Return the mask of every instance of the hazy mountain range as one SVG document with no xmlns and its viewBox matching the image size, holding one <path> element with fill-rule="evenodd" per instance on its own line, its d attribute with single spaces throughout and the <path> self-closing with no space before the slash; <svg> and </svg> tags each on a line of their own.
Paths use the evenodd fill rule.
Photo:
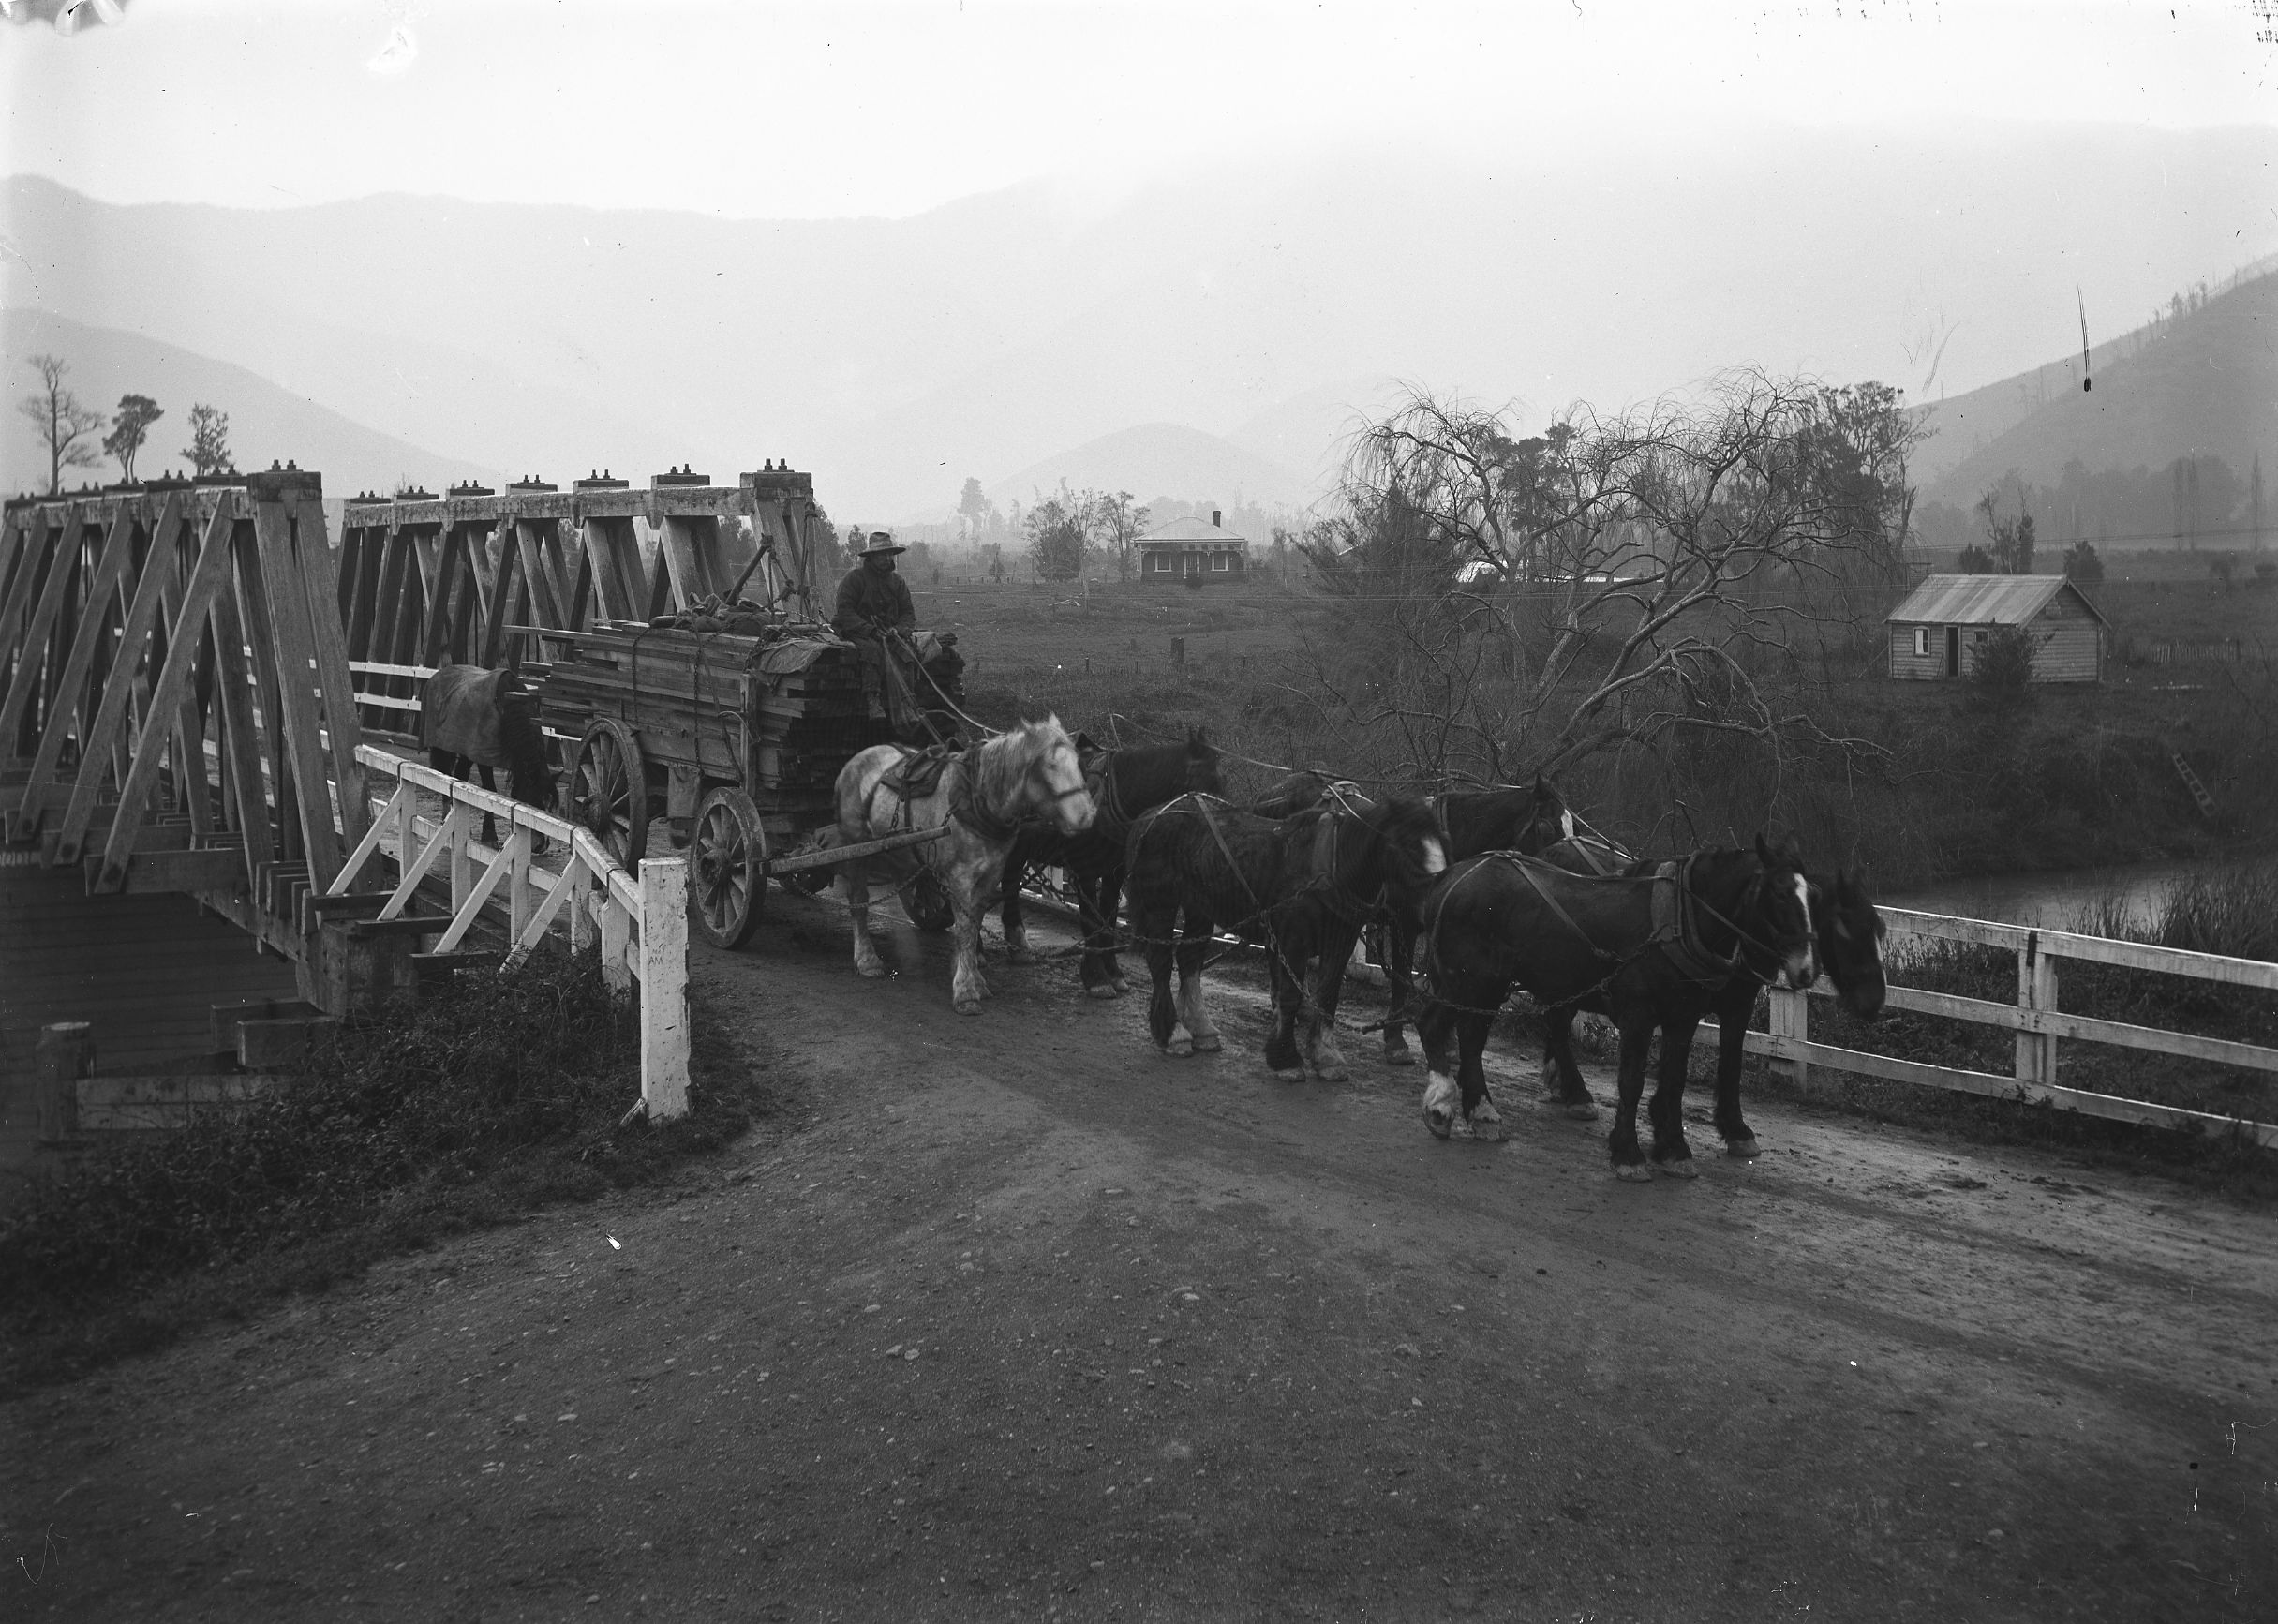
<svg viewBox="0 0 2278 1624">
<path fill-rule="evenodd" d="M 902 219 L 772 221 L 391 197 L 279 210 L 102 203 L 37 178 L 7 180 L 0 304 L 26 313 L 6 324 L 7 395 L 22 394 L 31 347 L 67 352 L 83 397 L 107 408 L 127 387 L 157 395 L 177 425 L 194 397 L 231 410 L 242 463 L 284 454 L 326 472 L 328 492 L 471 474 L 568 477 L 603 465 L 636 478 L 684 462 L 722 479 L 777 456 L 811 470 L 833 513 L 879 522 L 950 510 L 967 475 L 1019 499 L 1059 480 L 1192 499 L 1298 501 L 1322 487 L 1345 433 L 1402 379 L 1548 419 L 1576 396 L 1616 408 L 1736 364 L 1903 384 L 1915 397 L 2012 375 L 2077 350 L 2077 288 L 2086 290 L 2094 332 L 2137 325 L 2174 291 L 2278 247 L 2266 196 L 2278 132 L 1987 127 L 1895 139 L 1817 132 L 1559 163 L 1487 154 L 1462 164 L 1389 150 L 1185 173 L 1110 196 L 1035 182 Z M 2003 418 L 2005 382 L 1946 399 L 1925 475 L 1945 479 L 2024 425 Z M 0 454 L 9 489 L 29 482 L 37 447 L 12 417 Z M 2268 345 L 2235 353 L 2248 401 L 2269 373 Z"/>
</svg>

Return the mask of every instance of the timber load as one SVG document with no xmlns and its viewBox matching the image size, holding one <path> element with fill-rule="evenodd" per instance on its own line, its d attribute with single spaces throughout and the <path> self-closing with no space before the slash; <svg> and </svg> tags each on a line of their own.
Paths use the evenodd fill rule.
<svg viewBox="0 0 2278 1624">
<path fill-rule="evenodd" d="M 697 630 L 633 621 L 603 621 L 588 631 L 542 633 L 552 657 L 540 683 L 543 720 L 556 732 L 578 738 L 599 719 L 613 719 L 634 732 L 648 766 L 692 770 L 705 780 L 746 784 L 761 804 L 827 801 L 841 766 L 859 750 L 889 738 L 887 723 L 870 717 L 855 648 L 821 623 L 774 618 L 753 632 Z"/>
</svg>

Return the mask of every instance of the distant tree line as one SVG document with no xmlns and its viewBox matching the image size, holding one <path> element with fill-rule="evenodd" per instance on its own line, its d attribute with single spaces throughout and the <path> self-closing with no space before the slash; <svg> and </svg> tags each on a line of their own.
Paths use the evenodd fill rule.
<svg viewBox="0 0 2278 1624">
<path fill-rule="evenodd" d="M 2163 467 L 2091 470 L 2077 458 L 2067 462 L 2053 484 L 2035 484 L 2013 469 L 1986 493 L 1969 514 L 1941 500 L 1923 503 L 1918 519 L 1919 544 L 1934 562 L 1959 557 L 1968 548 L 1984 548 L 1995 539 L 1988 503 L 2012 516 L 2007 523 L 2032 522 L 2046 537 L 2111 545 L 2260 546 L 2267 523 L 2259 455 L 2243 477 L 2219 456 L 2177 457 Z"/>
<path fill-rule="evenodd" d="M 28 358 L 26 364 L 38 377 L 38 386 L 19 398 L 18 411 L 32 426 L 49 461 L 48 496 L 60 495 L 66 470 L 93 468 L 106 455 L 118 462 L 122 483 L 134 483 L 136 464 L 154 424 L 166 414 L 153 397 L 133 392 L 123 395 L 111 417 L 84 404 L 68 385 L 69 363 L 57 356 L 43 352 Z M 179 452 L 199 477 L 233 470 L 227 412 L 200 402 L 189 410 L 191 444 Z"/>
</svg>

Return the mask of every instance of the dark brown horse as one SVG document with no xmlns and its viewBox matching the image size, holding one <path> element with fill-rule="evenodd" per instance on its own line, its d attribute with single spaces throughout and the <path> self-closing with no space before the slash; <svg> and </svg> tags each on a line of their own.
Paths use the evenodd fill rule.
<svg viewBox="0 0 2278 1624">
<path fill-rule="evenodd" d="M 1572 817 L 1560 794 L 1540 774 L 1531 786 L 1447 792 L 1429 800 L 1440 824 L 1450 864 L 1496 850 L 1537 855 L 1574 835 Z M 1383 1058 L 1387 1065 L 1407 1065 L 1414 1064 L 1403 1033 L 1411 1019 L 1415 932 L 1396 918 L 1389 917 L 1380 925 L 1380 961 L 1390 988 L 1390 1006 L 1381 1028 Z M 1335 1008 L 1335 991 L 1326 990 L 1330 1009 Z"/>
<path fill-rule="evenodd" d="M 1690 1035 L 1739 970 L 1802 988 L 1816 978 L 1813 929 L 1801 857 L 1791 840 L 1775 847 L 1759 835 L 1754 851 L 1710 849 L 1641 875 L 1584 876 L 1534 858 L 1492 855 L 1459 862 L 1435 888 L 1423 910 L 1425 964 L 1431 980 L 1417 1024 L 1432 1070 L 1422 1104 L 1427 1126 L 1444 1138 L 1456 1129 L 1459 1100 L 1465 1134 L 1497 1137 L 1499 1118 L 1485 1088 L 1481 1054 L 1494 1017 L 1515 984 L 1547 1008 L 1586 1005 L 1611 1015 L 1620 1035 L 1619 1095 L 1608 1152 L 1623 1178 L 1651 1178 L 1634 1125 L 1652 1036 L 1663 1034 L 1660 1073 L 1649 1110 L 1655 1164 L 1677 1177 L 1696 1174 L 1682 1125 L 1681 1100 Z"/>
<path fill-rule="evenodd" d="M 1126 844 L 1134 818 L 1182 795 L 1220 793 L 1219 755 L 1199 727 L 1190 729 L 1184 742 L 1108 750 L 1077 734 L 1078 756 L 1099 813 L 1091 827 L 1071 837 L 1045 825 L 1024 824 L 1005 864 L 1001 919 L 1012 963 L 1032 963 L 1035 958 L 1027 942 L 1019 895 L 1028 874 L 1039 865 L 1064 868 L 1077 894 L 1083 941 L 1080 979 L 1088 995 L 1106 999 L 1128 991 L 1118 960 L 1116 931 L 1124 881 Z"/>
<path fill-rule="evenodd" d="M 1886 983 L 1879 946 L 1887 931 L 1861 877 L 1847 869 L 1831 875 L 1806 875 L 1816 960 L 1848 1011 L 1870 1021 L 1881 1017 Z M 1727 982 L 1714 992 L 1707 1010 L 1719 1023 L 1719 1052 L 1713 1121 L 1730 1156 L 1750 1157 L 1761 1149 L 1741 1110 L 1739 1093 L 1746 1031 L 1768 978 L 1745 954 Z M 1545 1009 L 1544 1097 L 1564 1106 L 1569 1114 L 1584 1121 L 1596 1117 L 1596 1108 L 1573 1058 L 1571 1030 L 1577 1009 L 1607 1012 L 1587 999 Z M 1607 852 L 1571 842 L 1556 844 L 1543 853 L 1546 859 L 1577 872 L 1650 874 L 1662 859 L 1640 859 L 1611 865 Z M 1681 1031 L 1664 1025 L 1661 1034 L 1665 1065 L 1671 1046 L 1678 1047 L 1680 1071 L 1693 1035 L 1693 1023 L 1681 1023 Z"/>
<path fill-rule="evenodd" d="M 539 699 L 511 669 L 494 671 L 474 664 L 445 664 L 425 680 L 421 691 L 421 740 L 434 767 L 460 780 L 478 768 L 484 788 L 496 793 L 495 768 L 504 767 L 509 773 L 512 797 L 527 805 L 549 810 L 555 792 L 538 713 Z M 497 843 L 495 819 L 485 811 L 481 836 L 485 842 Z"/>
<path fill-rule="evenodd" d="M 1218 927 L 1268 947 L 1275 1019 L 1265 1057 L 1281 1076 L 1322 1075 L 1319 1043 L 1326 1022 L 1309 990 L 1311 966 L 1333 938 L 1348 955 L 1358 923 L 1381 905 L 1413 920 L 1424 894 L 1445 865 L 1436 819 L 1421 801 L 1405 797 L 1373 800 L 1341 784 L 1316 804 L 1286 819 L 1265 819 L 1210 797 L 1185 796 L 1136 820 L 1127 866 L 1133 934 L 1146 951 L 1154 985 L 1149 1016 L 1151 1035 L 1165 1053 L 1179 1054 L 1222 1047 L 1206 1007 L 1201 976 L 1213 931 Z M 1307 1021 L 1302 1050 L 1294 1029 L 1302 1010 Z M 1180 978 L 1176 1000 L 1169 987 L 1174 959 Z"/>
</svg>

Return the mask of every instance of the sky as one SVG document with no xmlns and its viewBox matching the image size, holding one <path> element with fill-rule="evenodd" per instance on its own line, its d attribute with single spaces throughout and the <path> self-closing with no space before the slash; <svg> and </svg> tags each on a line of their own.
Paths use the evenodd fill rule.
<svg viewBox="0 0 2278 1624">
<path fill-rule="evenodd" d="M 1901 126 L 1966 117 L 2191 127 L 2278 122 L 2278 0 L 2194 5 L 1712 0 L 1498 4 L 1090 3 L 767 4 L 722 0 L 82 0 L 67 36 L 48 20 L 66 0 L 0 0 L 0 171 L 37 173 L 103 200 L 290 206 L 385 192 L 703 211 L 747 218 L 901 216 L 1040 175 L 1109 191 L 1168 168 L 1402 139 L 1572 163 L 1607 145 L 1653 148 L 1750 127 Z"/>
</svg>

